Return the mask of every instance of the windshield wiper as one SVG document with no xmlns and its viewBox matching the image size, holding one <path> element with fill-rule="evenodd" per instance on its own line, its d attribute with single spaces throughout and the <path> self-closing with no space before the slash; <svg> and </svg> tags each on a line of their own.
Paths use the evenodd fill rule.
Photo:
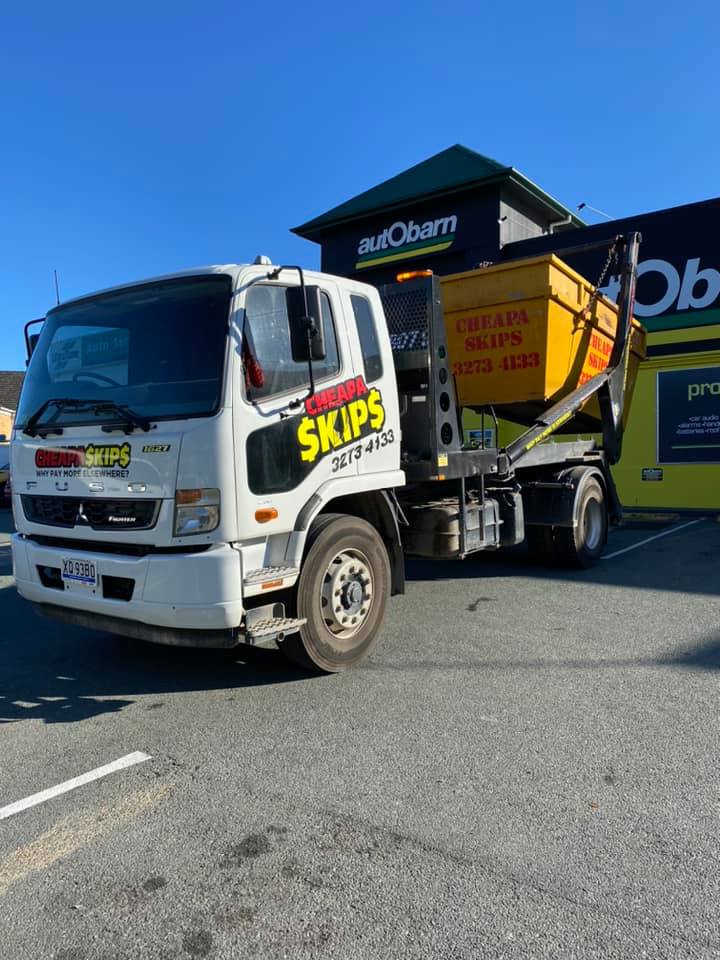
<svg viewBox="0 0 720 960">
<path fill-rule="evenodd" d="M 51 406 L 57 406 L 57 413 L 66 408 L 77 410 L 88 410 L 96 415 L 106 412 L 116 413 L 128 433 L 137 428 L 147 432 L 152 428 L 149 420 L 125 406 L 110 400 L 97 400 L 66 398 L 49 398 L 30 416 L 23 431 L 31 437 L 36 437 L 41 431 L 37 429 L 39 421 L 45 411 Z M 48 430 L 52 429 L 52 420 L 47 426 Z M 107 430 L 108 424 L 103 424 L 103 430 Z M 45 429 L 41 428 L 44 434 Z"/>
<path fill-rule="evenodd" d="M 96 415 L 104 411 L 117 413 L 124 424 L 128 433 L 136 428 L 140 428 L 145 432 L 149 432 L 151 428 L 151 424 L 148 419 L 132 410 L 126 406 L 119 404 L 114 401 L 102 401 L 93 403 L 92 410 Z M 110 424 L 104 424 L 102 428 L 106 433 L 112 428 Z"/>
<path fill-rule="evenodd" d="M 76 407 L 83 404 L 84 401 L 68 398 L 49 398 L 29 417 L 25 426 L 22 431 L 33 438 L 41 432 L 37 430 L 37 426 L 40 419 L 44 412 L 52 406 L 58 407 L 58 414 L 64 407 Z"/>
</svg>

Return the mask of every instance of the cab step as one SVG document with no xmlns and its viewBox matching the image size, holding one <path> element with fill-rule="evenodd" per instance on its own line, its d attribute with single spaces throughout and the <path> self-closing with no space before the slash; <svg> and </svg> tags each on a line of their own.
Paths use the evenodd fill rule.
<svg viewBox="0 0 720 960">
<path fill-rule="evenodd" d="M 248 571 L 243 580 L 244 593 L 249 596 L 256 595 L 265 590 L 276 589 L 292 586 L 299 575 L 299 568 L 288 565 L 277 565 Z"/>
<path fill-rule="evenodd" d="M 256 646 L 270 646 L 283 639 L 287 635 L 298 632 L 306 622 L 306 618 L 298 619 L 279 617 L 254 620 L 247 629 L 245 636 L 247 643 Z"/>
</svg>

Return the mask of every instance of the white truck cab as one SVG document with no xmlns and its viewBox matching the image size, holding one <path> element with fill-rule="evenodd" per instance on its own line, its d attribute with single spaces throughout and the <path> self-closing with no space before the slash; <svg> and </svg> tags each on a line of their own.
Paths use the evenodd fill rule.
<svg viewBox="0 0 720 960">
<path fill-rule="evenodd" d="M 280 641 L 293 658 L 330 671 L 351 665 L 366 654 L 382 619 L 386 597 L 403 588 L 402 560 L 392 490 L 402 484 L 398 398 L 389 339 L 377 290 L 354 281 L 263 264 L 215 266 L 112 289 L 61 304 L 49 312 L 32 352 L 16 420 L 12 449 L 15 573 L 18 591 L 42 613 L 79 624 L 169 644 L 219 646 Z"/>
</svg>

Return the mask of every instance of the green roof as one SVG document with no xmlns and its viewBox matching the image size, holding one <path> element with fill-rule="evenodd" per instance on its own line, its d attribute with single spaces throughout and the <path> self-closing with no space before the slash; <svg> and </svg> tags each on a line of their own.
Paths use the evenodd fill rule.
<svg viewBox="0 0 720 960">
<path fill-rule="evenodd" d="M 419 197 L 435 197 L 456 192 L 474 185 L 489 185 L 493 183 L 507 183 L 515 186 L 561 218 L 571 216 L 573 226 L 583 226 L 584 222 L 563 205 L 514 168 L 503 165 L 460 144 L 456 144 L 305 223 L 292 229 L 294 233 L 312 239 L 329 228 L 367 216 L 375 212 L 397 208 Z"/>
</svg>

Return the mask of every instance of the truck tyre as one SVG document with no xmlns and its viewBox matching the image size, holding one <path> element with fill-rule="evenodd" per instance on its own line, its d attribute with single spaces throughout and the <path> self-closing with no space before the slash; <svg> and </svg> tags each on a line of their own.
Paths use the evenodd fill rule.
<svg viewBox="0 0 720 960">
<path fill-rule="evenodd" d="M 586 569 L 594 565 L 600 556 L 607 540 L 608 524 L 608 513 L 605 495 L 602 485 L 596 477 L 591 477 L 584 481 L 580 480 L 577 488 L 575 508 L 576 525 L 572 527 L 556 527 L 555 532 L 555 543 L 558 559 L 563 565 Z"/>
<path fill-rule="evenodd" d="M 365 659 L 375 645 L 391 587 L 391 572 L 388 552 L 377 530 L 365 520 L 343 514 L 323 514 L 314 522 L 309 532 L 305 554 L 295 593 L 297 616 L 307 621 L 298 634 L 291 635 L 280 646 L 287 657 L 305 668 L 332 673 L 352 668 Z"/>
<path fill-rule="evenodd" d="M 534 562 L 552 566 L 556 562 L 557 557 L 552 525 L 539 525 L 533 524 L 526 527 L 525 537 L 529 553 Z"/>
</svg>

